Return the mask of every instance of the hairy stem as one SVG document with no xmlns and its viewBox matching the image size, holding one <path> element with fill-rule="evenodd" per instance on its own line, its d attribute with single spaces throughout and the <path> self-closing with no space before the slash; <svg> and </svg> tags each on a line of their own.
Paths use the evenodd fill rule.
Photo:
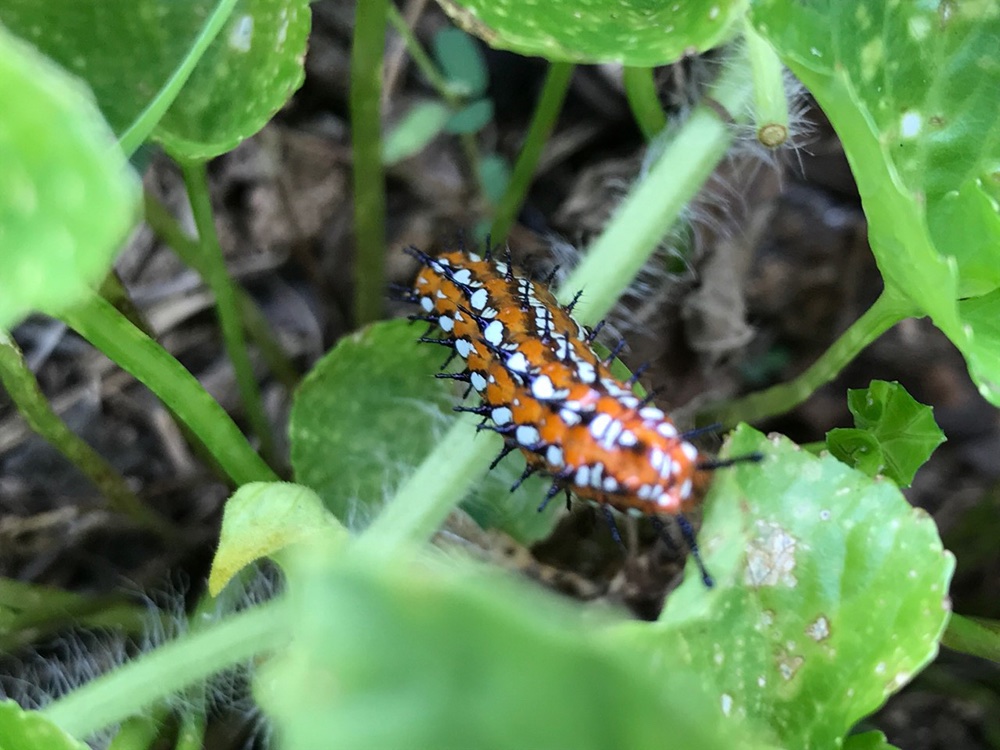
<svg viewBox="0 0 1000 750">
<path fill-rule="evenodd" d="M 768 148 L 777 148 L 787 141 L 789 130 L 789 113 L 783 78 L 783 67 L 776 53 L 769 43 L 757 33 L 748 19 L 744 25 L 745 41 L 753 80 L 754 102 L 754 112 L 758 141 Z"/>
</svg>

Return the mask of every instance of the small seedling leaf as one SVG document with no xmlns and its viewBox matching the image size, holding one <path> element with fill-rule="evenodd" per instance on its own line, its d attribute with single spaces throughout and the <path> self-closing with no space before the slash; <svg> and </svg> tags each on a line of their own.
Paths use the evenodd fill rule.
<svg viewBox="0 0 1000 750">
<path fill-rule="evenodd" d="M 416 154 L 431 142 L 443 129 L 451 114 L 448 108 L 440 102 L 430 101 L 416 104 L 389 133 L 384 140 L 382 159 L 384 164 L 391 165 Z"/>
<path fill-rule="evenodd" d="M 0 749 L 5 750 L 89 750 L 87 745 L 69 735 L 39 712 L 24 710 L 16 702 L 9 700 L 0 700 Z"/>
<path fill-rule="evenodd" d="M 598 0 L 584 4 L 575 0 L 552 0 L 529 4 L 516 0 L 438 0 L 440 4 L 459 26 L 482 39 L 492 47 L 555 60 L 588 63 L 616 62 L 631 66 L 645 67 L 669 64 L 687 55 L 713 48 L 731 35 L 734 22 L 743 16 L 746 6 L 744 0 L 692 0 L 670 3 L 623 3 L 618 0 Z"/>
<path fill-rule="evenodd" d="M 481 99 L 467 105 L 456 112 L 450 117 L 445 126 L 445 130 L 454 134 L 468 134 L 477 132 L 492 120 L 494 112 L 492 100 Z"/>
<path fill-rule="evenodd" d="M 629 748 L 641 750 L 663 748 L 665 736 L 678 748 L 755 747 L 744 733 L 740 742 L 711 719 L 712 708 L 684 670 L 676 669 L 673 683 L 685 689 L 670 693 L 652 679 L 641 655 L 610 646 L 597 628 L 555 598 L 504 576 L 471 571 L 456 564 L 434 567 L 415 559 L 371 560 L 344 557 L 334 561 L 304 560 L 289 570 L 291 646 L 268 664 L 258 684 L 258 696 L 277 722 L 288 750 L 334 746 L 364 750 L 435 748 L 531 748 L 537 750 Z"/>
<path fill-rule="evenodd" d="M 883 473 L 901 487 L 909 487 L 916 472 L 946 438 L 934 420 L 932 408 L 915 401 L 899 383 L 875 380 L 867 389 L 849 389 L 848 394 L 848 406 L 854 417 L 857 430 L 835 430 L 828 433 L 828 444 L 834 455 L 844 461 L 843 451 L 850 451 L 855 457 L 855 462 L 845 461 L 870 476 Z M 863 439 L 857 433 L 870 436 L 877 446 L 877 451 L 862 447 Z M 874 466 L 876 460 L 883 465 Z M 851 433 L 849 442 L 846 433 Z"/>
<path fill-rule="evenodd" d="M 408 475 L 420 464 L 454 422 L 453 406 L 459 402 L 450 382 L 434 378 L 448 353 L 447 347 L 416 343 L 426 324 L 410 326 L 403 320 L 377 324 L 341 341 L 310 372 L 296 394 L 290 421 L 291 458 L 297 481 L 314 489 L 328 508 L 350 528 L 365 526 Z M 499 528 L 524 543 L 545 537 L 556 521 L 557 502 L 542 514 L 534 512 L 547 488 L 538 477 L 531 477 L 515 494 L 508 491 L 525 466 L 522 458 L 513 454 L 488 474 L 462 506 L 483 528 Z M 490 434 L 481 434 L 476 439 L 490 440 Z"/>
<path fill-rule="evenodd" d="M 459 29 L 453 28 L 444 28 L 433 37 L 433 52 L 437 61 L 454 92 L 464 97 L 470 98 L 482 96 L 486 90 L 488 82 L 488 75 L 484 56 L 472 37 Z"/>
<path fill-rule="evenodd" d="M 832 455 L 852 467 L 871 477 L 884 473 L 886 466 L 886 460 L 881 446 L 878 439 L 872 434 L 866 430 L 853 428 L 835 428 L 827 433 L 826 444 Z"/>
<path fill-rule="evenodd" d="M 81 300 L 104 275 L 138 215 L 139 185 L 86 87 L 27 44 L 0 27 L 0 105 L 5 113 L 0 118 L 0 328 L 11 327 L 32 309 L 55 313 Z"/>
<path fill-rule="evenodd" d="M 245 567 L 260 558 L 273 556 L 289 546 L 322 537 L 326 543 L 334 545 L 347 539 L 347 532 L 328 512 L 315 492 L 304 486 L 283 482 L 255 482 L 240 487 L 227 502 L 225 506 L 218 549 L 214 558 L 208 584 L 210 595 L 217 596 L 229 581 Z"/>
<path fill-rule="evenodd" d="M 622 626 L 622 638 L 631 637 L 633 646 L 652 649 L 651 662 L 667 681 L 671 670 L 683 665 L 703 676 L 703 685 L 716 696 L 717 721 L 768 726 L 782 747 L 834 747 L 858 720 L 876 710 L 934 657 L 950 611 L 947 590 L 955 559 L 944 550 L 931 517 L 909 505 L 892 482 L 873 480 L 830 456 L 815 457 L 781 437 L 768 438 L 742 425 L 728 442 L 727 456 L 762 451 L 765 461 L 738 465 L 717 472 L 709 495 L 699 542 L 716 586 L 708 591 L 691 571 L 682 586 L 672 594 L 657 626 Z"/>
</svg>

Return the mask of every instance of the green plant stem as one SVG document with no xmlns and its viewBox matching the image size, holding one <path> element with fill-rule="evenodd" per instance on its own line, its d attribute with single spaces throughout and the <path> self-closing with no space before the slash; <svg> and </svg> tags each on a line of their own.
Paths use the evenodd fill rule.
<svg viewBox="0 0 1000 750">
<path fill-rule="evenodd" d="M 520 153 L 514 166 L 509 184 L 497 207 L 490 231 L 492 242 L 501 243 L 505 240 L 526 196 L 543 150 L 551 134 L 563 105 L 575 67 L 571 63 L 556 62 L 550 64 L 539 98 Z"/>
<path fill-rule="evenodd" d="M 626 96 L 635 119 L 646 140 L 651 140 L 667 126 L 667 117 L 662 107 L 657 93 L 653 68 L 626 66 L 623 73 L 623 80 Z"/>
<path fill-rule="evenodd" d="M 831 380 L 865 348 L 895 324 L 913 313 L 912 307 L 896 296 L 884 291 L 874 304 L 831 345 L 812 366 L 793 380 L 735 400 L 709 406 L 698 412 L 697 424 L 721 423 L 725 427 L 731 427 L 741 421 L 751 423 L 786 412 L 803 402 L 817 389 Z"/>
<path fill-rule="evenodd" d="M 584 322 L 593 322 L 606 313 L 649 256 L 686 204 L 699 190 L 731 143 L 729 131 L 714 109 L 704 105 L 696 109 L 646 177 L 635 186 L 559 295 L 566 301 L 581 286 L 588 291 L 576 309 Z M 359 539 L 357 543 L 387 557 L 406 543 L 423 543 L 438 527 L 483 472 L 500 445 L 494 435 L 476 435 L 473 419 L 461 419 L 455 424 Z M 712 93 L 717 102 L 731 112 L 740 112 L 749 96 L 739 66 L 729 66 Z"/>
<path fill-rule="evenodd" d="M 355 272 L 355 325 L 362 326 L 378 319 L 382 316 L 385 282 L 384 258 L 385 250 L 385 224 L 386 210 L 383 166 L 381 160 L 381 126 L 380 105 L 383 51 L 388 0 L 357 0 L 356 5 L 355 26 L 351 57 L 350 105 L 353 157 L 354 212 L 356 243 Z"/>
<path fill-rule="evenodd" d="M 0 381 L 31 429 L 52 445 L 91 481 L 107 500 L 110 508 L 129 517 L 142 526 L 168 537 L 174 536 L 175 530 L 170 523 L 142 503 L 119 472 L 80 437 L 76 435 L 54 411 L 42 392 L 34 375 L 28 367 L 20 349 L 8 332 L 0 329 Z"/>
<path fill-rule="evenodd" d="M 993 620 L 974 618 L 953 614 L 950 619 L 946 630 L 942 637 L 942 645 L 951 649 L 1000 663 L 1000 622 Z"/>
<path fill-rule="evenodd" d="M 583 324 L 593 324 L 605 315 L 648 259 L 658 243 L 676 221 L 685 206 L 698 192 L 726 152 L 731 142 L 730 130 L 715 108 L 702 104 L 697 107 L 674 135 L 642 181 L 635 185 L 583 259 L 559 291 L 560 300 L 567 303 L 580 288 L 585 291 L 574 310 L 574 314 Z M 749 94 L 742 65 L 727 65 L 709 95 L 726 112 L 737 114 L 744 110 Z"/>
<path fill-rule="evenodd" d="M 260 441 L 262 454 L 273 467 L 279 464 L 271 427 L 265 412 L 259 388 L 243 335 L 243 329 L 237 299 L 236 289 L 225 265 L 224 255 L 217 236 L 209 193 L 206 165 L 203 161 L 179 160 L 199 236 L 200 255 L 207 271 L 204 277 L 215 297 L 217 311 L 225 348 L 232 364 L 245 413 L 253 431 Z"/>
<path fill-rule="evenodd" d="M 461 100 L 450 87 L 447 80 L 439 70 L 437 66 L 420 43 L 402 15 L 391 2 L 388 6 L 388 20 L 403 40 L 406 48 L 411 58 L 421 72 L 442 99 L 452 106 L 458 105 Z"/>
<path fill-rule="evenodd" d="M 279 599 L 234 615 L 203 631 L 179 638 L 133 660 L 114 671 L 99 677 L 46 707 L 41 713 L 75 737 L 85 737 L 138 713 L 160 700 L 231 666 L 280 647 L 288 641 L 288 627 L 285 601 Z"/>
<path fill-rule="evenodd" d="M 298 372 L 283 349 L 266 318 L 253 298 L 243 289 L 236 284 L 237 301 L 244 328 L 258 346 L 269 368 L 283 385 L 291 391 L 297 386 L 300 379 Z M 208 276 L 208 266 L 195 240 L 186 235 L 178 223 L 162 203 L 145 190 L 144 195 L 145 220 L 159 239 L 171 247 L 186 265 L 194 269 L 204 278 Z"/>
<path fill-rule="evenodd" d="M 119 137 L 119 145 L 127 156 L 131 156 L 148 138 L 179 94 L 205 52 L 218 35 L 229 18 L 237 0 L 219 0 L 219 1 L 194 41 L 190 50 L 170 77 L 134 121 Z"/>
<path fill-rule="evenodd" d="M 252 449 L 238 428 L 218 403 L 181 364 L 155 341 L 133 325 L 106 300 L 94 295 L 86 301 L 63 312 L 62 319 L 72 328 L 125 370 L 148 387 L 190 428 L 236 485 L 257 481 L 278 481 L 278 477 Z"/>
<path fill-rule="evenodd" d="M 108 746 L 108 750 L 148 750 L 159 735 L 161 724 L 155 717 L 148 715 L 137 715 L 126 719 Z"/>
<path fill-rule="evenodd" d="M 777 148 L 786 142 L 789 134 L 789 114 L 783 76 L 783 66 L 775 51 L 763 37 L 757 33 L 748 17 L 744 25 L 745 42 L 753 81 L 755 122 L 757 127 L 757 135 L 759 142 L 769 148 Z"/>
</svg>

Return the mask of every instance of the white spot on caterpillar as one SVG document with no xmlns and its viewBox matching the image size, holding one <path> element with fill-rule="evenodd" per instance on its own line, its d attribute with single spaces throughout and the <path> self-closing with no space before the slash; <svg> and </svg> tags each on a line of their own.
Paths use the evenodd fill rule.
<svg viewBox="0 0 1000 750">
<path fill-rule="evenodd" d="M 532 448 L 540 442 L 541 437 L 538 431 L 534 426 L 526 425 L 522 425 L 517 428 L 515 432 L 515 438 L 518 444 L 526 448 Z"/>
<path fill-rule="evenodd" d="M 465 360 L 473 350 L 473 346 L 468 340 L 459 338 L 455 342 L 455 349 L 459 355 Z"/>
<path fill-rule="evenodd" d="M 690 443 L 686 442 L 681 442 L 680 447 L 681 451 L 688 460 L 693 463 L 697 461 L 699 454 L 697 448 Z"/>
<path fill-rule="evenodd" d="M 489 299 L 487 290 L 485 288 L 481 288 L 471 295 L 469 302 L 473 310 L 483 310 L 487 304 Z"/>
<path fill-rule="evenodd" d="M 677 436 L 678 432 L 675 426 L 668 421 L 664 421 L 656 427 L 656 432 L 662 436 L 668 438 L 673 438 Z"/>
<path fill-rule="evenodd" d="M 488 324 L 483 333 L 484 339 L 490 344 L 494 346 L 499 346 L 503 339 L 504 328 L 502 322 L 498 320 L 495 320 Z"/>
<path fill-rule="evenodd" d="M 451 280 L 455 283 L 461 285 L 468 285 L 471 280 L 472 280 L 471 273 L 468 269 L 461 269 L 453 273 Z"/>
<path fill-rule="evenodd" d="M 438 322 L 441 329 L 447 333 L 453 332 L 454 327 L 454 320 L 450 317 L 446 315 L 439 316 Z"/>
<path fill-rule="evenodd" d="M 574 483 L 578 486 L 588 486 L 590 479 L 590 467 L 585 465 L 580 467 L 577 471 L 574 478 Z"/>
<path fill-rule="evenodd" d="M 659 409 L 655 407 L 645 407 L 639 411 L 639 416 L 643 419 L 649 421 L 661 421 L 665 420 L 665 414 Z"/>
<path fill-rule="evenodd" d="M 584 383 L 593 383 L 597 378 L 594 366 L 588 362 L 578 362 L 576 373 L 579 379 Z"/>
<path fill-rule="evenodd" d="M 531 385 L 531 390 L 534 397 L 540 400 L 547 400 L 552 398 L 554 393 L 554 387 L 550 378 L 546 375 L 542 375 L 534 380 Z"/>
<path fill-rule="evenodd" d="M 433 301 L 428 297 L 423 297 L 420 301 L 420 305 L 422 309 L 426 312 L 431 312 L 434 308 Z"/>
<path fill-rule="evenodd" d="M 519 373 L 527 373 L 529 370 L 529 364 L 527 359 L 522 352 L 516 352 L 509 357 L 506 363 L 509 370 Z"/>
<path fill-rule="evenodd" d="M 692 482 L 689 478 L 680 486 L 679 494 L 682 500 L 685 500 L 689 498 L 692 492 L 693 488 Z"/>
<path fill-rule="evenodd" d="M 577 412 L 563 407 L 559 412 L 560 419 L 568 426 L 574 426 L 578 424 L 582 421 L 581 415 Z"/>
<path fill-rule="evenodd" d="M 592 436 L 597 439 L 600 440 L 612 422 L 612 417 L 607 414 L 598 414 L 591 422 L 589 426 L 589 430 Z"/>
<path fill-rule="evenodd" d="M 503 426 L 512 422 L 513 416 L 511 409 L 507 407 L 497 407 L 492 410 L 491 415 L 492 420 L 499 426 Z"/>
<path fill-rule="evenodd" d="M 556 468 L 561 468 L 564 464 L 564 455 L 562 449 L 558 446 L 552 445 L 548 447 L 546 454 L 546 460 L 549 465 Z"/>
<path fill-rule="evenodd" d="M 472 372 L 470 376 L 470 383 L 477 392 L 482 392 L 487 387 L 487 383 L 484 377 L 478 372 Z"/>
<path fill-rule="evenodd" d="M 609 476 L 604 478 L 602 488 L 606 492 L 610 493 L 618 491 L 618 484 L 616 480 L 612 477 Z"/>
<path fill-rule="evenodd" d="M 624 429 L 618 440 L 618 444 L 623 447 L 631 447 L 637 444 L 638 440 L 636 436 L 633 432 Z"/>
</svg>

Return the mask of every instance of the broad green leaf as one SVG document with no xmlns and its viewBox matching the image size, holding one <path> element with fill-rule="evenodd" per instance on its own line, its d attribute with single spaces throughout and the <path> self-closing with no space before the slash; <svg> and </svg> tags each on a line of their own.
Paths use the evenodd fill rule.
<svg viewBox="0 0 1000 750">
<path fill-rule="evenodd" d="M 493 116 L 494 111 L 492 101 L 487 99 L 481 99 L 467 105 L 452 115 L 444 126 L 449 133 L 460 134 L 475 133 L 489 123 Z"/>
<path fill-rule="evenodd" d="M 983 396 L 1000 405 L 1000 366 L 979 348 L 979 322 L 961 317 L 957 299 L 988 293 L 1000 286 L 1000 102 L 994 93 L 1000 88 L 1000 11 L 994 2 L 890 3 L 873 0 L 847 4 L 829 0 L 807 4 L 783 0 L 753 0 L 753 22 L 813 94 L 839 134 L 857 181 L 869 225 L 871 245 L 890 293 L 906 298 L 916 311 L 928 315 L 964 353 Z"/>
<path fill-rule="evenodd" d="M 856 428 L 876 440 L 878 447 L 878 460 L 884 464 L 871 471 L 870 459 L 861 458 L 864 464 L 854 466 L 870 476 L 881 472 L 901 487 L 909 487 L 917 470 L 946 438 L 934 420 L 932 408 L 915 401 L 899 383 L 875 380 L 867 389 L 848 389 L 848 406 L 854 416 Z M 833 431 L 827 435 L 831 450 L 840 459 L 830 435 L 839 431 Z"/>
<path fill-rule="evenodd" d="M 349 527 L 364 526 L 439 440 L 454 420 L 453 405 L 458 402 L 450 384 L 434 377 L 448 353 L 448 348 L 415 343 L 422 329 L 398 320 L 374 325 L 342 341 L 316 364 L 297 392 L 290 419 L 291 458 L 297 481 L 314 489 L 328 508 Z M 546 490 L 540 479 L 532 477 L 515 493 L 507 492 L 525 466 L 522 457 L 512 455 L 490 472 L 464 506 L 482 527 L 498 527 L 521 541 L 532 541 L 545 536 L 554 524 L 558 504 L 553 502 L 544 514 L 535 511 Z"/>
<path fill-rule="evenodd" d="M 452 115 L 449 109 L 442 103 L 435 101 L 417 103 L 388 134 L 383 141 L 382 159 L 384 164 L 392 165 L 419 152 L 444 129 L 445 124 Z"/>
<path fill-rule="evenodd" d="M 0 8 L 0 21 L 90 84 L 112 129 L 121 136 L 160 93 L 173 97 L 177 91 L 162 92 L 169 79 L 179 70 L 219 0 L 192 0 L 182 3 L 165 0 L 110 0 L 94 3 L 57 0 L 41 3 L 30 0 L 5 0 Z M 191 158 L 208 157 L 223 153 L 260 129 L 286 101 L 303 80 L 302 65 L 311 18 L 306 0 L 237 0 L 228 20 L 195 69 L 154 134 L 174 153 Z"/>
<path fill-rule="evenodd" d="M 739 465 L 716 472 L 699 538 L 704 558 L 717 583 L 708 591 L 693 574 L 672 595 L 656 626 L 624 625 L 618 636 L 636 648 L 650 649 L 653 668 L 666 682 L 672 669 L 687 668 L 702 676 L 703 687 L 714 694 L 718 721 L 739 724 L 746 721 L 770 727 L 782 747 L 834 747 L 858 720 L 874 711 L 934 657 L 951 609 L 947 592 L 955 558 L 944 550 L 931 517 L 909 505 L 892 482 L 873 480 L 829 456 L 815 457 L 780 437 L 770 439 L 742 425 L 728 442 L 727 456 L 763 451 L 763 463 Z"/>
<path fill-rule="evenodd" d="M 303 560 L 289 571 L 291 645 L 262 669 L 256 692 L 263 706 L 274 717 L 288 750 L 312 748 L 392 749 L 445 748 L 530 748 L 534 750 L 604 750 L 608 748 L 653 749 L 667 746 L 680 748 L 753 747 L 752 742 L 711 721 L 712 708 L 683 669 L 674 670 L 673 683 L 684 689 L 669 692 L 647 675 L 642 654 L 612 648 L 590 622 L 553 597 L 502 576 L 428 564 L 413 559 L 355 560 L 346 556 L 339 561 Z"/>
<path fill-rule="evenodd" d="M 445 28 L 435 34 L 433 41 L 434 56 L 456 94 L 469 98 L 482 96 L 488 86 L 488 76 L 484 56 L 477 45 L 470 36 L 458 29 L 452 28 Z"/>
<path fill-rule="evenodd" d="M 550 60 L 587 63 L 616 62 L 631 66 L 651 66 L 669 64 L 687 55 L 713 48 L 731 35 L 733 23 L 743 16 L 746 6 L 745 0 L 686 0 L 682 2 L 659 2 L 648 0 L 624 3 L 619 0 L 596 0 L 586 3 L 570 0 L 551 0 L 531 4 L 517 0 L 437 0 L 442 7 L 460 27 L 484 40 L 490 46 Z"/>
<path fill-rule="evenodd" d="M 307 487 L 285 482 L 254 482 L 242 486 L 230 497 L 225 506 L 218 548 L 213 561 L 208 583 L 209 593 L 216 597 L 229 581 L 246 566 L 265 556 L 273 556 L 290 545 L 304 542 L 322 535 L 327 543 L 335 544 L 346 539 L 346 531 L 328 512 L 317 495 Z"/>
<path fill-rule="evenodd" d="M 846 738 L 843 745 L 844 750 L 898 750 L 894 745 L 889 744 L 884 734 L 879 731 L 871 731 L 863 733 L 852 735 Z"/>
<path fill-rule="evenodd" d="M 27 45 L 0 28 L 0 185 L 0 328 L 11 327 L 30 310 L 56 312 L 89 294 L 90 287 L 106 274 L 115 255 L 138 216 L 139 184 L 84 85 Z"/>
<path fill-rule="evenodd" d="M 88 750 L 88 746 L 72 737 L 46 718 L 37 712 L 24 710 L 14 701 L 0 699 L 0 750 Z"/>
</svg>

